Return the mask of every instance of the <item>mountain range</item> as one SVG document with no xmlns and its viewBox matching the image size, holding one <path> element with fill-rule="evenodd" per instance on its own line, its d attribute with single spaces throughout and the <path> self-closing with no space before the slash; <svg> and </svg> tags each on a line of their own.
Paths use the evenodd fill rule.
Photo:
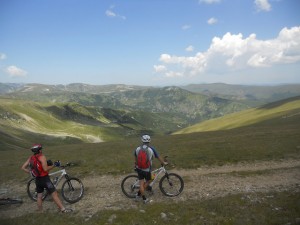
<svg viewBox="0 0 300 225">
<path fill-rule="evenodd" d="M 6 84 L 0 83 L 0 124 L 1 130 L 0 134 L 2 144 L 7 147 L 13 143 L 20 142 L 16 145 L 21 146 L 38 138 L 44 142 L 54 143 L 98 142 L 122 139 L 143 133 L 158 134 L 169 134 L 198 123 L 263 105 L 272 102 L 300 95 L 300 85 L 286 85 L 265 87 L 259 86 L 247 86 L 220 84 L 189 85 L 182 87 L 175 86 L 165 87 L 153 87 L 126 85 L 94 85 L 80 84 L 58 85 L 30 84 Z"/>
</svg>

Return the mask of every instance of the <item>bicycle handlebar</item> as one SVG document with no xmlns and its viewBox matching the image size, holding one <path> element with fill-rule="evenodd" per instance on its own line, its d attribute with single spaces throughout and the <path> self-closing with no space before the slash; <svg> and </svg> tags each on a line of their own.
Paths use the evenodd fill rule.
<svg viewBox="0 0 300 225">
<path fill-rule="evenodd" d="M 72 166 L 72 163 L 68 162 L 64 165 L 61 165 L 57 167 L 59 168 L 64 168 Z"/>
<path fill-rule="evenodd" d="M 164 162 L 168 163 L 166 165 L 161 163 L 161 166 L 165 167 L 166 166 L 169 164 L 167 159 L 168 157 L 169 156 L 164 156 L 163 160 L 164 158 Z"/>
</svg>

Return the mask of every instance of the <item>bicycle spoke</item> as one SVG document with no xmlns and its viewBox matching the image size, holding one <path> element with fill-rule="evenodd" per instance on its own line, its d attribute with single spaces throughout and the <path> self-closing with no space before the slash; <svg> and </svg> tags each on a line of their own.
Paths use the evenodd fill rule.
<svg viewBox="0 0 300 225">
<path fill-rule="evenodd" d="M 27 187 L 27 191 L 28 195 L 32 200 L 36 201 L 37 199 L 37 193 L 36 188 L 35 179 L 32 179 L 28 182 Z M 42 199 L 44 200 L 47 196 L 47 194 L 48 194 L 46 190 L 44 190 Z"/>
<path fill-rule="evenodd" d="M 137 176 L 135 175 L 128 175 L 130 176 L 125 177 L 123 181 L 122 182 L 121 187 L 123 192 L 126 196 L 130 198 L 134 198 L 139 190 L 139 181 Z"/>
<path fill-rule="evenodd" d="M 166 176 L 165 176 L 161 179 L 160 184 L 160 188 L 163 194 L 164 194 L 170 197 L 176 196 L 180 194 L 182 192 L 184 184 L 182 178 L 178 175 L 173 173 Z"/>
<path fill-rule="evenodd" d="M 167 178 L 168 182 L 165 182 L 163 187 L 166 192 L 166 193 L 171 194 L 175 194 L 179 193 L 180 185 L 176 184 L 177 183 L 171 180 L 172 179 L 168 179 Z"/>
<path fill-rule="evenodd" d="M 62 187 L 62 195 L 64 199 L 70 203 L 74 203 L 78 201 L 82 198 L 84 190 L 84 189 L 83 185 L 79 179 L 75 178 L 71 178 L 68 180 L 66 180 Z"/>
</svg>

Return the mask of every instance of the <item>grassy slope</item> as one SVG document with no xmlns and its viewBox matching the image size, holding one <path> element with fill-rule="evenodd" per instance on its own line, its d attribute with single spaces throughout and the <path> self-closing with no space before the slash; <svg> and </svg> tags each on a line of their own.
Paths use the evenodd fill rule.
<svg viewBox="0 0 300 225">
<path fill-rule="evenodd" d="M 112 224 L 244 224 L 296 224 L 299 219 L 299 203 L 300 199 L 299 192 L 261 193 L 255 193 L 231 195 L 221 198 L 198 201 L 187 201 L 178 203 L 156 203 L 145 207 L 128 210 L 101 210 L 88 221 L 75 215 L 61 215 L 47 213 L 42 215 L 32 214 L 13 219 L 0 219 L 0 224 L 22 224 L 26 223 L 35 224 L 48 224 L 52 223 L 59 224 L 106 224 L 113 213 L 117 217 Z M 228 130 L 214 131 L 166 136 L 153 136 L 153 145 L 157 147 L 161 154 L 170 156 L 170 162 L 178 168 L 196 168 L 207 165 L 219 165 L 244 161 L 252 162 L 259 160 L 279 160 L 287 158 L 300 158 L 300 116 L 299 111 L 290 110 L 287 117 L 269 117 L 265 120 L 251 125 Z M 124 141 L 120 141 L 92 144 L 78 144 L 54 146 L 45 146 L 44 154 L 54 160 L 59 159 L 63 162 L 70 161 L 75 161 L 79 165 L 69 170 L 71 174 L 80 177 L 104 174 L 126 174 L 132 171 L 132 151 L 139 143 L 139 138 L 131 138 Z M 7 151 L 0 151 L 0 180 L 4 180 L 22 185 L 26 184 L 27 178 L 19 168 L 31 153 L 29 149 L 18 149 Z M 166 213 L 167 219 L 161 219 L 161 212 Z M 268 105 L 269 108 L 278 107 L 275 105 Z M 141 208 L 147 213 L 141 213 Z"/>
<path fill-rule="evenodd" d="M 226 130 L 246 126 L 252 125 L 267 120 L 275 118 L 292 116 L 295 114 L 300 113 L 300 96 L 293 98 L 273 103 L 263 106 L 265 107 L 255 108 L 227 115 L 223 117 L 206 121 L 186 128 L 176 132 L 173 134 L 180 134 L 198 132 L 220 130 Z"/>
<path fill-rule="evenodd" d="M 23 147 L 27 146 L 38 140 L 43 143 L 51 145 L 56 143 L 56 145 L 72 143 L 87 142 L 98 142 L 124 139 L 124 137 L 131 136 L 148 129 L 148 132 L 163 133 L 170 130 L 175 130 L 177 120 L 167 114 L 140 112 L 132 112 L 96 107 L 83 106 L 76 103 L 51 103 L 44 104 L 21 100 L 0 98 L 0 125 L 1 129 L 0 136 L 0 150 Z"/>
<path fill-rule="evenodd" d="M 19 133 L 23 132 L 26 133 L 34 133 L 37 135 L 43 135 L 51 137 L 60 137 L 64 139 L 68 137 L 70 138 L 81 139 L 84 141 L 88 141 L 88 137 L 92 136 L 96 138 L 102 134 L 102 128 L 94 126 L 89 126 L 73 120 L 61 120 L 56 117 L 53 114 L 46 110 L 47 105 L 32 103 L 27 101 L 13 100 L 1 99 L 1 120 L 0 122 L 1 126 L 7 127 L 6 133 Z"/>
<path fill-rule="evenodd" d="M 1 129 L 0 136 L 0 151 L 9 148 L 17 148 L 27 146 L 36 139 L 41 140 L 42 143 L 53 144 L 88 142 L 94 142 L 109 141 L 113 139 L 120 139 L 128 130 L 135 129 L 141 129 L 141 125 L 129 121 L 128 126 L 118 124 L 117 118 L 121 113 L 107 112 L 98 110 L 94 107 L 85 107 L 78 104 L 43 104 L 26 101 L 10 99 L 4 99 L 0 98 L 0 125 Z M 129 116 L 124 116 L 120 119 L 128 120 Z"/>
<path fill-rule="evenodd" d="M 199 224 L 245 225 L 268 224 L 278 225 L 285 224 L 299 224 L 300 203 L 299 192 L 286 192 L 277 193 L 255 193 L 231 195 L 221 198 L 217 198 L 206 200 L 200 202 L 191 200 L 177 204 L 171 203 L 153 204 L 145 206 L 141 206 L 135 209 L 123 210 L 100 210 L 97 214 L 90 218 L 84 218 L 76 216 L 76 214 L 60 215 L 52 213 L 45 213 L 41 214 L 33 213 L 18 218 L 10 219 L 0 219 L 0 224 L 11 225 L 18 225 L 29 224 L 33 225 L 48 224 L 64 225 L 67 224 L 79 225 L 84 224 L 88 225 L 101 224 L 118 224 L 122 225 L 129 224 L 152 225 L 150 224 L 165 225 L 169 224 L 172 225 Z M 165 217 L 161 216 L 165 213 Z"/>
<path fill-rule="evenodd" d="M 153 136 L 152 143 L 162 155 L 166 155 L 170 156 L 170 162 L 178 168 L 196 168 L 207 165 L 220 165 L 245 161 L 252 162 L 258 160 L 278 160 L 286 158 L 300 158 L 300 113 L 293 116 L 287 117 L 280 117 L 263 121 L 254 125 L 228 130 L 175 135 Z M 79 166 L 72 168 L 73 172 L 81 176 L 85 175 L 118 174 L 128 173 L 132 171 L 132 153 L 135 148 L 140 142 L 138 137 L 134 138 L 129 138 L 123 141 L 117 141 L 91 144 L 83 143 L 62 145 L 44 144 L 45 148 L 44 152 L 48 158 L 55 160 L 59 159 L 63 162 L 70 161 L 77 162 Z M 0 151 L 1 160 L 0 167 L 0 180 L 25 177 L 19 169 L 21 162 L 25 161 L 30 154 L 29 145 L 27 148 L 5 151 Z M 15 157 L 17 161 L 13 160 Z"/>
</svg>

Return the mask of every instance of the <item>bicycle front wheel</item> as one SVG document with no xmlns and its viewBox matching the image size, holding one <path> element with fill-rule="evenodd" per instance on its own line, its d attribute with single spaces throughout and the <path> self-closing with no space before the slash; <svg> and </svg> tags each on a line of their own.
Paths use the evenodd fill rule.
<svg viewBox="0 0 300 225">
<path fill-rule="evenodd" d="M 123 179 L 121 185 L 122 192 L 128 197 L 131 198 L 135 198 L 136 195 L 139 190 L 140 185 L 139 184 L 139 180 L 137 175 L 129 175 Z"/>
<path fill-rule="evenodd" d="M 37 201 L 37 194 L 36 187 L 35 178 L 33 178 L 29 180 L 27 184 L 27 193 L 31 200 L 32 199 L 33 201 Z M 45 188 L 42 196 L 42 200 L 43 200 L 47 197 L 48 193 L 46 189 Z"/>
<path fill-rule="evenodd" d="M 164 175 L 161 179 L 159 185 L 159 187 L 162 193 L 167 196 L 170 197 L 178 196 L 183 190 L 184 186 L 184 182 L 182 178 L 177 174 L 173 173 L 171 173 Z"/>
<path fill-rule="evenodd" d="M 69 178 L 63 183 L 61 191 L 62 192 L 62 196 L 64 199 L 66 201 L 70 203 L 74 203 L 79 201 L 83 196 L 84 192 L 84 188 L 83 184 L 80 179 L 76 178 Z"/>
</svg>

